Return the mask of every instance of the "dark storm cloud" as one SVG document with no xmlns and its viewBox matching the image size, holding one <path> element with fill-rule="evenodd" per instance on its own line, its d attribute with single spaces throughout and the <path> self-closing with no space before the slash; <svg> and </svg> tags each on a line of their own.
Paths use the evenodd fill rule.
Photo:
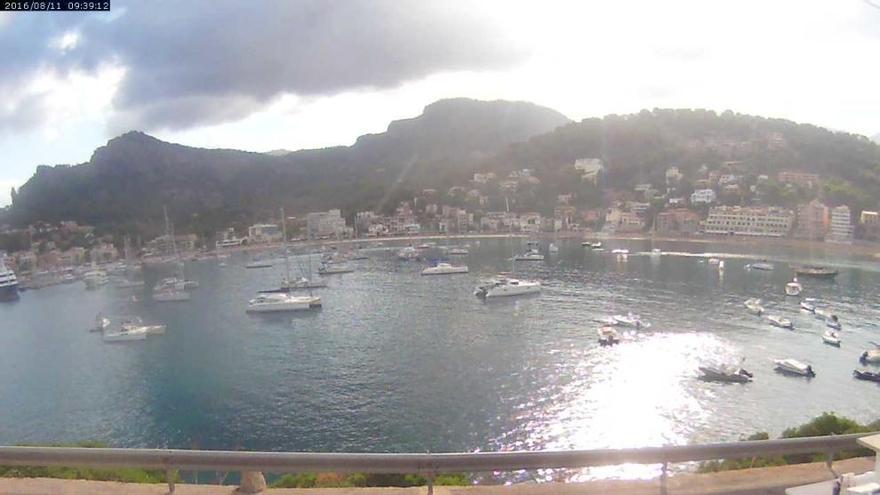
<svg viewBox="0 0 880 495">
<path fill-rule="evenodd" d="M 263 1 L 226 0 L 200 1 L 141 1 L 124 3 L 114 0 L 115 20 L 107 21 L 107 14 L 15 17 L 7 28 L 0 28 L 0 41 L 17 46 L 13 63 L 5 59 L 0 66 L 0 77 L 17 78 L 43 65 L 64 71 L 73 68 L 92 70 L 101 62 L 115 60 L 129 69 L 114 103 L 116 127 L 180 128 L 240 118 L 261 108 L 281 94 L 328 95 L 351 89 L 390 87 L 443 70 L 481 70 L 508 66 L 520 59 L 524 53 L 493 27 L 492 19 L 474 11 L 461 1 L 323 0 Z M 64 54 L 48 46 L 48 40 L 74 29 L 82 36 L 76 48 Z"/>
</svg>

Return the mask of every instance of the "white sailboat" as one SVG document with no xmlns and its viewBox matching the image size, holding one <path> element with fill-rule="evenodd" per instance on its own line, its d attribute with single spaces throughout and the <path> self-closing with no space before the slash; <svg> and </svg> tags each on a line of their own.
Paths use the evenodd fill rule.
<svg viewBox="0 0 880 495">
<path fill-rule="evenodd" d="M 166 226 L 166 235 L 171 239 L 172 251 L 176 264 L 178 272 L 178 277 L 172 277 L 164 280 L 153 289 L 153 300 L 156 302 L 182 302 L 190 300 L 190 295 L 186 290 L 186 283 L 183 271 L 183 264 L 178 253 L 172 227 L 169 220 L 167 212 L 167 207 L 163 206 L 163 210 Z"/>
</svg>

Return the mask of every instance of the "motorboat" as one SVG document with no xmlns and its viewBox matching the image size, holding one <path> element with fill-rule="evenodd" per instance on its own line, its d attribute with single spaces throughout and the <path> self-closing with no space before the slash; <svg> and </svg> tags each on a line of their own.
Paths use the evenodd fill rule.
<svg viewBox="0 0 880 495">
<path fill-rule="evenodd" d="M 793 329 L 793 324 L 791 320 L 787 318 L 781 316 L 775 315 L 771 315 L 767 317 L 770 324 L 777 327 L 789 329 Z"/>
<path fill-rule="evenodd" d="M 880 364 L 880 346 L 875 345 L 875 349 L 869 349 L 863 352 L 859 359 L 861 364 Z"/>
<path fill-rule="evenodd" d="M 559 251 L 559 247 L 554 243 L 550 243 L 550 244 L 548 247 L 548 251 L 551 253 L 558 253 Z"/>
<path fill-rule="evenodd" d="M 420 275 L 438 275 L 461 274 L 468 273 L 469 269 L 467 265 L 451 265 L 450 263 L 440 262 L 434 266 L 423 269 Z"/>
<path fill-rule="evenodd" d="M 711 265 L 719 265 L 721 260 L 718 258 L 713 257 L 708 259 L 708 264 Z"/>
<path fill-rule="evenodd" d="M 794 269 L 796 275 L 817 278 L 831 279 L 837 276 L 838 272 L 837 270 L 831 268 L 819 266 L 796 266 Z"/>
<path fill-rule="evenodd" d="M 621 255 L 628 255 L 629 253 L 629 249 L 617 248 L 611 251 L 612 254 Z"/>
<path fill-rule="evenodd" d="M 434 248 L 436 245 L 436 243 L 430 242 L 420 244 L 415 248 L 421 250 L 426 250 Z"/>
<path fill-rule="evenodd" d="M 774 362 L 776 370 L 784 373 L 807 377 L 811 378 L 815 376 L 815 372 L 810 365 L 801 362 L 795 359 L 787 358 L 788 359 L 775 360 Z"/>
<path fill-rule="evenodd" d="M 447 250 L 447 254 L 452 255 L 460 256 L 463 255 L 468 255 L 469 253 L 469 249 L 464 247 L 452 247 Z"/>
<path fill-rule="evenodd" d="M 525 252 L 514 257 L 514 261 L 542 261 L 546 258 L 538 250 L 534 249 L 530 249 Z"/>
<path fill-rule="evenodd" d="M 795 277 L 791 282 L 787 283 L 785 287 L 785 294 L 789 296 L 796 296 L 800 295 L 803 289 L 802 285 L 798 281 Z"/>
<path fill-rule="evenodd" d="M 418 250 L 412 246 L 406 246 L 397 252 L 397 256 L 399 260 L 404 261 L 416 261 L 420 260 L 420 254 Z"/>
<path fill-rule="evenodd" d="M 349 267 L 345 265 L 337 264 L 333 264 L 329 265 L 323 263 L 318 267 L 317 272 L 321 275 L 341 274 L 355 272 L 354 268 Z"/>
<path fill-rule="evenodd" d="M 245 268 L 252 269 L 265 268 L 269 268 L 273 266 L 273 262 L 269 260 L 258 259 L 256 258 L 245 264 Z"/>
<path fill-rule="evenodd" d="M 105 271 L 95 269 L 97 270 L 91 270 L 87 272 L 83 275 L 83 280 L 87 289 L 93 290 L 105 285 L 109 282 L 109 277 Z"/>
<path fill-rule="evenodd" d="M 771 271 L 775 269 L 775 264 L 762 260 L 757 262 L 746 265 L 747 268 L 755 270 L 766 271 Z"/>
<path fill-rule="evenodd" d="M 832 314 L 829 318 L 826 319 L 826 326 L 832 329 L 837 330 L 841 330 L 842 326 L 837 316 Z"/>
<path fill-rule="evenodd" d="M 104 342 L 114 342 L 137 341 L 145 340 L 148 334 L 145 329 L 123 326 L 119 330 L 106 332 L 103 334 L 102 338 Z"/>
<path fill-rule="evenodd" d="M 653 256 L 659 256 L 662 254 L 662 250 L 658 248 L 653 248 L 652 250 L 651 248 L 650 255 Z"/>
<path fill-rule="evenodd" d="M 620 339 L 619 334 L 616 329 L 612 326 L 601 326 L 597 331 L 599 344 L 602 346 L 608 346 L 613 345 L 619 343 Z"/>
<path fill-rule="evenodd" d="M 800 302 L 800 308 L 809 312 L 814 312 L 816 311 L 816 307 L 810 302 L 805 300 Z"/>
<path fill-rule="evenodd" d="M 166 325 L 145 325 L 139 317 L 124 317 L 120 319 L 121 322 L 120 329 L 130 333 L 143 332 L 149 335 L 164 335 L 166 331 Z"/>
<path fill-rule="evenodd" d="M 110 319 L 106 317 L 99 313 L 96 317 L 95 325 L 89 331 L 96 332 L 104 332 L 110 327 L 111 323 Z"/>
<path fill-rule="evenodd" d="M 19 299 L 19 282 L 14 272 L 6 267 L 5 263 L 4 256 L 0 255 L 0 301 L 14 301 Z"/>
<path fill-rule="evenodd" d="M 707 381 L 738 383 L 746 383 L 751 382 L 753 378 L 753 374 L 739 366 L 723 365 L 706 365 L 698 368 L 701 373 L 700 379 Z"/>
<path fill-rule="evenodd" d="M 753 298 L 746 300 L 744 304 L 748 312 L 754 315 L 759 316 L 763 314 L 764 310 L 763 306 L 761 304 L 761 300 L 757 298 Z"/>
<path fill-rule="evenodd" d="M 833 346 L 840 347 L 841 343 L 841 339 L 839 338 L 839 334 L 835 331 L 831 330 L 827 330 L 822 334 L 822 339 L 823 343 Z"/>
<path fill-rule="evenodd" d="M 589 247 L 593 249 L 598 249 L 603 247 L 603 243 L 598 241 L 596 242 L 585 241 L 581 243 L 583 247 Z"/>
<path fill-rule="evenodd" d="M 634 314 L 630 312 L 626 315 L 614 315 L 611 317 L 616 323 L 616 325 L 623 326 L 632 327 L 637 329 L 650 327 L 649 323 L 642 320 L 639 316 Z"/>
<path fill-rule="evenodd" d="M 536 281 L 521 280 L 502 276 L 487 282 L 477 287 L 474 294 L 479 297 L 488 298 L 515 296 L 540 293 L 542 287 L 540 282 Z"/>
<path fill-rule="evenodd" d="M 287 294 L 279 293 L 273 293 L 271 294 L 263 294 L 259 295 L 248 302 L 247 312 L 279 312 L 288 311 L 307 310 L 312 307 L 312 296 L 291 296 Z"/>
<path fill-rule="evenodd" d="M 323 288 L 327 287 L 327 283 L 324 281 L 316 279 L 314 280 L 303 277 L 293 281 L 282 279 L 280 286 L 274 289 L 270 289 L 260 290 L 259 293 L 290 292 L 294 290 L 302 290 L 319 288 Z"/>
<path fill-rule="evenodd" d="M 880 383 L 880 372 L 875 372 L 860 370 L 853 370 L 853 377 L 860 380 L 871 381 Z"/>
<path fill-rule="evenodd" d="M 184 302 L 190 300 L 190 294 L 185 291 L 172 288 L 164 288 L 166 289 L 155 290 L 152 295 L 153 302 Z"/>
<path fill-rule="evenodd" d="M 183 279 L 183 287 L 185 290 L 189 290 L 194 289 L 199 287 L 199 282 L 194 280 L 189 280 L 185 279 L 184 281 Z"/>
</svg>

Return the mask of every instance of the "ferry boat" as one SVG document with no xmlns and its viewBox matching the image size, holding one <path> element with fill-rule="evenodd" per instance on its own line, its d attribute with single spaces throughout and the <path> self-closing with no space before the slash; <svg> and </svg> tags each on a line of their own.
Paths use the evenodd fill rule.
<svg viewBox="0 0 880 495">
<path fill-rule="evenodd" d="M 0 301 L 13 301 L 19 299 L 18 285 L 18 281 L 14 272 L 6 267 L 3 257 L 0 255 Z"/>
</svg>

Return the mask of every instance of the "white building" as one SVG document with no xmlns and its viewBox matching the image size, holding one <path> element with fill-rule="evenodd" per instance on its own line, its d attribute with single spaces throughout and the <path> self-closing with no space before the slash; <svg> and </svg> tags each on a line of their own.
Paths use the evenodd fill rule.
<svg viewBox="0 0 880 495">
<path fill-rule="evenodd" d="M 599 173 L 604 170 L 604 166 L 602 160 L 597 158 L 582 158 L 575 161 L 574 166 L 575 170 L 581 172 L 581 180 L 591 182 L 597 184 Z"/>
<path fill-rule="evenodd" d="M 774 237 L 784 237 L 790 232 L 794 219 L 794 214 L 791 210 L 775 207 L 735 207 L 722 206 L 711 208 L 708 217 L 705 222 L 705 232 L 709 234 L 740 235 Z"/>
<path fill-rule="evenodd" d="M 827 240 L 831 242 L 842 243 L 851 243 L 853 238 L 853 228 L 851 220 L 851 212 L 847 205 L 842 205 L 831 209 L 830 230 Z"/>
<path fill-rule="evenodd" d="M 716 202 L 716 193 L 711 189 L 698 189 L 691 194 L 690 199 L 691 204 L 710 204 Z"/>
<path fill-rule="evenodd" d="M 679 182 L 683 177 L 679 170 L 679 168 L 675 166 L 667 168 L 665 175 L 665 178 L 667 185 L 675 184 Z"/>
<path fill-rule="evenodd" d="M 307 214 L 306 218 L 307 228 L 307 238 L 314 239 L 344 236 L 348 231 L 345 221 L 339 209 L 332 209 L 325 212 L 315 212 Z"/>
</svg>

